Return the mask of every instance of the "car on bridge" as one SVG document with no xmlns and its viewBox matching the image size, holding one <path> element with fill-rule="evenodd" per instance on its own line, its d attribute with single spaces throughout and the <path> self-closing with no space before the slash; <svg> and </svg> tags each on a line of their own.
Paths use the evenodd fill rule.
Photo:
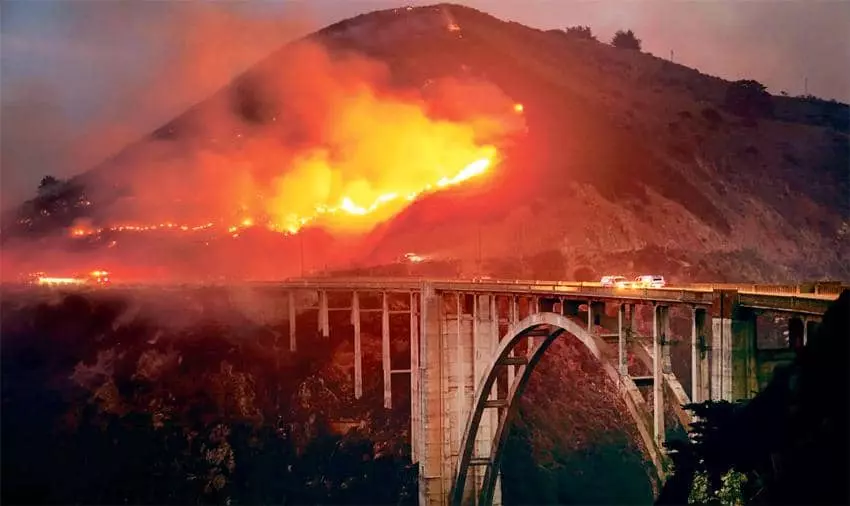
<svg viewBox="0 0 850 506">
<path fill-rule="evenodd" d="M 642 275 L 635 278 L 634 287 L 639 288 L 662 288 L 666 286 L 666 282 L 663 276 L 657 275 Z"/>
<path fill-rule="evenodd" d="M 628 286 L 628 280 L 623 276 L 603 276 L 600 281 L 601 287 L 611 287 L 624 288 Z"/>
</svg>

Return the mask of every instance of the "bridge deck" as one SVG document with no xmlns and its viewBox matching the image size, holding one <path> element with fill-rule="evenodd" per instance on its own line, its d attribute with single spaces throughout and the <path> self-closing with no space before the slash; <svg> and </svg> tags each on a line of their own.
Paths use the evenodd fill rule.
<svg viewBox="0 0 850 506">
<path fill-rule="evenodd" d="M 527 295 L 575 300 L 614 300 L 671 304 L 688 304 L 704 307 L 710 307 L 714 298 L 713 291 L 718 289 L 737 290 L 739 294 L 739 303 L 743 306 L 757 309 L 817 315 L 823 314 L 831 302 L 835 300 L 844 286 L 832 284 L 821 287 L 826 293 L 805 293 L 802 287 L 818 292 L 818 285 L 694 284 L 643 289 L 604 287 L 599 283 L 585 282 L 476 279 L 392 278 L 328 278 L 289 279 L 278 281 L 264 281 L 206 284 L 116 284 L 109 288 L 90 288 L 94 290 L 137 290 L 154 289 L 181 290 L 227 288 L 248 288 L 281 290 L 372 291 L 405 292 L 418 291 L 426 286 L 435 291 Z M 62 290 L 85 290 L 89 288 L 64 286 Z"/>
</svg>

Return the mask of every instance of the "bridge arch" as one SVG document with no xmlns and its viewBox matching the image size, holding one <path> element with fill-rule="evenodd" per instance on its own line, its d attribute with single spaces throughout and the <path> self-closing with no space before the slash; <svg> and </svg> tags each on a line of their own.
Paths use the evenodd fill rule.
<svg viewBox="0 0 850 506">
<path fill-rule="evenodd" d="M 571 334 L 583 344 L 598 361 L 607 365 L 595 338 L 581 325 L 558 313 L 543 312 L 530 315 L 509 328 L 505 337 L 500 343 L 492 361 L 478 382 L 471 410 L 468 415 L 449 497 L 450 504 L 460 506 L 463 502 L 467 479 L 472 465 L 486 466 L 483 479 L 478 491 L 473 490 L 478 496 L 475 504 L 486 506 L 492 504 L 505 443 L 509 429 L 509 425 L 530 375 L 552 342 L 566 332 Z M 493 438 L 489 457 L 474 456 L 476 438 L 485 410 L 499 409 L 498 423 Z M 490 399 L 498 377 L 499 366 L 514 365 L 518 367 L 512 384 L 508 386 L 507 397 L 503 400 Z M 520 342 L 530 337 L 535 337 L 535 346 L 523 357 L 512 357 L 511 352 Z M 640 428 L 641 420 L 636 408 L 629 410 Z M 620 379 L 626 382 L 636 391 L 634 384 L 627 376 Z"/>
</svg>

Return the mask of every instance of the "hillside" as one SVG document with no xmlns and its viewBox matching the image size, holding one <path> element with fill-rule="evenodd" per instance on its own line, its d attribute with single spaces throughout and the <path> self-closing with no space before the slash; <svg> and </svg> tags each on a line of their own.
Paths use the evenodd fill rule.
<svg viewBox="0 0 850 506">
<path fill-rule="evenodd" d="M 722 280 L 785 281 L 806 278 L 850 278 L 844 261 L 850 254 L 850 148 L 847 106 L 808 98 L 771 97 L 772 111 L 741 117 L 725 106 L 729 82 L 647 54 L 505 22 L 467 7 L 445 5 L 372 12 L 329 26 L 308 38 L 328 51 L 330 61 L 353 52 L 370 58 L 356 68 L 387 85 L 420 91 L 436 80 L 486 82 L 523 107 L 524 131 L 503 144 L 501 161 L 487 178 L 419 199 L 370 232 L 365 240 L 340 244 L 337 236 L 317 232 L 307 249 L 311 270 L 385 264 L 412 250 L 433 260 L 458 260 L 465 274 L 481 268 L 494 275 L 558 278 L 595 277 L 611 269 L 627 274 L 658 270 L 674 281 Z M 316 119 L 298 108 L 325 88 L 293 85 L 308 69 L 292 58 L 292 45 L 277 51 L 220 92 L 73 182 L 85 188 L 87 204 L 52 208 L 51 226 L 38 228 L 44 218 L 37 201 L 28 203 L 13 225 L 4 226 L 4 241 L 25 237 L 33 230 L 63 230 L 87 218 L 147 215 L 167 207 L 196 217 L 195 209 L 211 210 L 210 200 L 192 200 L 194 194 L 213 195 L 247 183 L 238 176 L 242 168 L 268 159 L 268 125 L 275 125 L 274 141 L 291 149 L 317 140 Z M 235 258 L 253 258 L 227 275 L 251 277 L 296 275 L 304 245 L 288 237 L 268 237 L 259 233 L 220 248 L 163 242 L 155 250 L 172 265 L 169 273 L 198 267 L 184 260 L 204 251 L 204 271 L 221 270 Z M 347 86 L 348 72 L 326 75 L 318 83 L 330 89 Z M 103 258 L 114 264 L 139 252 L 138 245 L 119 253 L 123 240 Z M 270 163 L 258 180 L 286 169 Z M 454 106 L 465 108 L 474 94 L 455 97 Z M 101 255 L 110 241 L 89 245 Z M 302 193 L 314 183 L 302 178 Z M 332 100 L 325 114 L 336 114 Z M 274 71 L 279 81 L 263 79 Z"/>
</svg>

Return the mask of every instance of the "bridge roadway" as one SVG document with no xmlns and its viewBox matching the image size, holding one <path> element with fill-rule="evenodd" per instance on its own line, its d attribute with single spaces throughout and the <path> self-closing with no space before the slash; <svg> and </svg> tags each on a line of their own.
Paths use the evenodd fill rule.
<svg viewBox="0 0 850 506">
<path fill-rule="evenodd" d="M 324 291 L 417 292 L 426 284 L 434 290 L 443 292 L 482 293 L 549 296 L 588 300 L 597 299 L 616 301 L 642 301 L 672 304 L 711 305 L 714 291 L 728 290 L 737 292 L 740 306 L 759 310 L 821 316 L 844 289 L 850 289 L 850 285 L 841 283 L 776 284 L 728 283 L 698 283 L 671 285 L 661 288 L 626 288 L 604 287 L 598 282 L 487 279 L 483 278 L 461 279 L 401 277 L 356 277 L 352 278 L 316 277 L 263 281 L 224 281 L 197 283 L 151 282 L 141 283 L 115 283 L 106 289 L 98 286 L 97 290 L 119 290 L 152 289 L 187 290 L 217 287 L 240 287 Z M 64 285 L 63 290 L 85 290 L 88 288 Z"/>
<path fill-rule="evenodd" d="M 660 480 L 666 471 L 664 411 L 666 398 L 681 424 L 687 428 L 690 420 L 680 405 L 712 399 L 733 400 L 752 397 L 778 361 L 793 359 L 793 349 L 768 356 L 756 346 L 756 313 L 781 313 L 788 316 L 791 347 L 801 346 L 812 328 L 844 287 L 834 283 L 793 285 L 694 284 L 652 289 L 623 289 L 603 287 L 598 283 L 478 279 L 346 278 L 326 277 L 242 283 L 113 285 L 105 291 L 221 289 L 223 293 L 240 288 L 287 295 L 290 349 L 296 352 L 296 321 L 301 311 L 318 309 L 318 336 L 328 338 L 335 332 L 328 313 L 338 311 L 350 312 L 354 335 L 354 391 L 357 398 L 363 395 L 361 339 L 361 315 L 366 312 L 380 312 L 384 405 L 392 409 L 392 384 L 399 375 L 410 376 L 411 456 L 419 465 L 420 505 L 500 504 L 499 469 L 510 420 L 530 374 L 554 338 L 577 339 L 600 362 L 628 408 Z M 691 314 L 690 396 L 684 390 L 672 370 L 670 358 L 670 307 L 683 307 Z M 391 315 L 409 315 L 410 364 L 394 369 L 390 361 Z M 652 307 L 651 336 L 638 336 L 634 323 L 637 306 Z M 361 308 L 360 296 L 369 293 L 381 293 L 381 307 Z M 653 375 L 634 376 L 626 357 L 635 356 Z M 388 304 L 391 294 L 409 301 L 401 307 Z M 640 385 L 652 387 L 651 407 L 640 390 Z M 329 292 L 344 302 L 343 307 L 329 306 Z M 295 295 L 303 292 L 313 292 L 307 298 Z"/>
</svg>

